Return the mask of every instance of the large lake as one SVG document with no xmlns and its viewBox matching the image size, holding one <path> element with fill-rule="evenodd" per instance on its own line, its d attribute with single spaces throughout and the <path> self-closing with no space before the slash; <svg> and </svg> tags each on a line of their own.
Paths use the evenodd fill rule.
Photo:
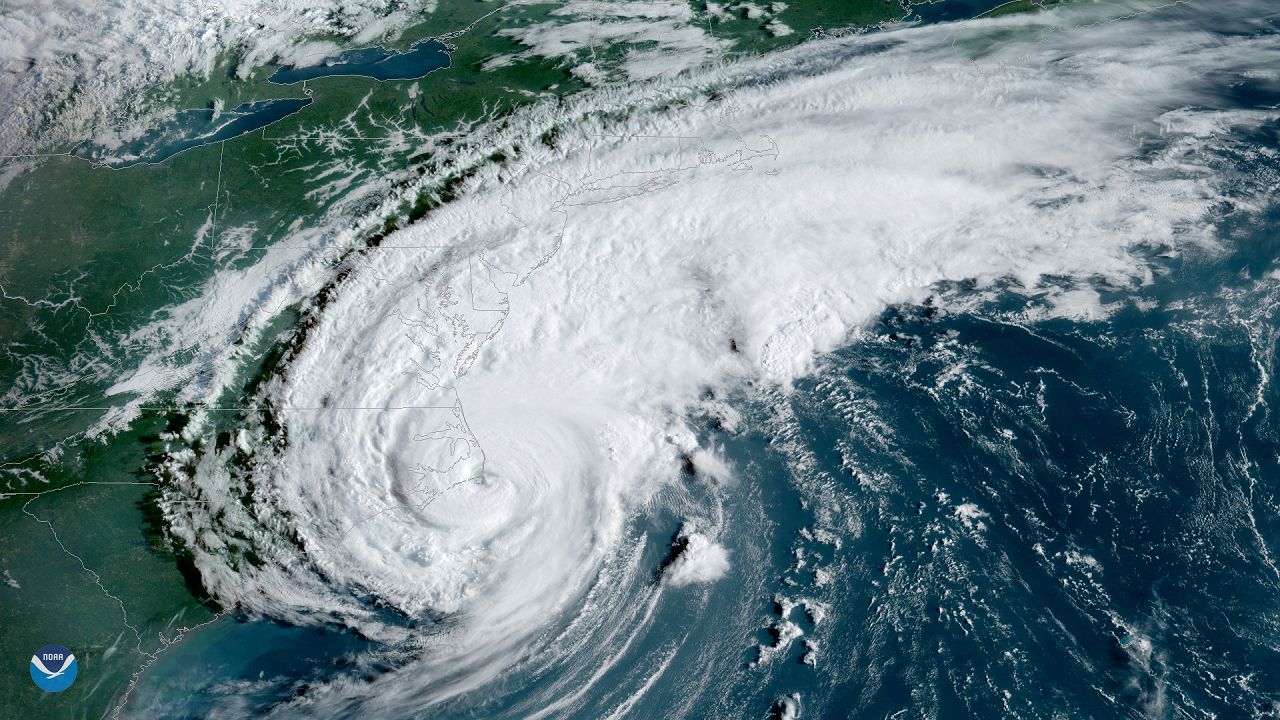
<svg viewBox="0 0 1280 720">
<path fill-rule="evenodd" d="M 397 52 L 379 48 L 368 48 L 348 50 L 308 66 L 286 66 L 279 69 L 268 78 L 271 82 L 279 84 L 292 84 L 323 77 L 338 76 L 360 76 L 383 80 L 398 80 L 418 78 L 438 69 L 449 67 L 450 61 L 446 46 L 433 38 L 417 43 L 405 52 Z"/>
<path fill-rule="evenodd" d="M 285 98 L 244 103 L 232 109 L 219 112 L 209 108 L 183 110 L 137 137 L 113 148 L 89 141 L 73 149 L 72 155 L 105 166 L 119 168 L 145 163 L 158 163 L 186 150 L 236 137 L 267 126 L 299 111 L 313 101 L 309 98 Z"/>
</svg>

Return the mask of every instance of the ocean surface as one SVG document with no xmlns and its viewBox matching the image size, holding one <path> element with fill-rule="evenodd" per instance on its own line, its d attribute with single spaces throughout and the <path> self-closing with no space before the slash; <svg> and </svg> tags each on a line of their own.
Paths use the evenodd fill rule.
<svg viewBox="0 0 1280 720">
<path fill-rule="evenodd" d="M 116 707 L 124 718 L 1102 718 L 1280 718 L 1280 390 L 1274 382 L 1280 321 L 1280 17 L 1264 2 L 1215 5 L 1094 6 L 951 25 L 941 9 L 919 8 L 930 24 L 828 39 L 643 86 L 610 86 L 516 110 L 442 141 L 416 195 L 343 210 L 382 230 L 358 236 L 346 215 L 302 242 L 243 256 L 191 300 L 147 318 L 150 337 L 212 337 L 199 348 L 161 349 L 111 388 L 152 424 L 139 440 L 147 524 L 211 619 L 177 633 L 174 616 Z M 365 50 L 273 76 L 276 83 L 340 74 L 413 78 L 447 55 L 400 58 Z M 129 150 L 136 158 L 169 151 L 243 126 L 203 110 Z M 82 677 L 117 647 L 85 654 Z M 222 154 L 211 183 L 222 199 Z"/>
<path fill-rule="evenodd" d="M 1280 652 L 1274 640 L 1280 613 L 1280 570 L 1274 561 L 1280 536 L 1275 369 L 1279 302 L 1280 215 L 1220 208 L 1226 244 L 1221 250 L 1150 257 L 1154 278 L 1138 289 L 1081 281 L 1071 289 L 1096 298 L 1107 313 L 1093 320 L 1059 316 L 1043 294 L 1016 287 L 974 288 L 964 283 L 940 284 L 925 302 L 893 306 L 786 393 L 765 388 L 726 398 L 743 416 L 731 433 L 711 418 L 699 421 L 701 444 L 718 448 L 736 478 L 726 489 L 691 465 L 628 525 L 634 563 L 645 571 L 592 590 L 624 600 L 586 605 L 605 614 L 583 629 L 570 617 L 547 629 L 544 648 L 480 690 L 435 706 L 434 717 L 883 717 L 1079 718 L 1088 717 L 1272 717 L 1280 715 Z M 412 661 L 353 633 L 283 625 L 233 614 L 160 658 L 134 693 L 131 717 L 254 716 L 272 711 L 329 717 L 396 714 L 396 695 L 308 706 L 308 694 L 341 678 L 371 681 Z M 665 588 L 661 580 L 691 516 L 719 527 L 733 566 L 715 583 Z M 1249 184 L 1275 171 L 1227 154 Z M 1280 148 L 1273 124 L 1240 144 Z"/>
<path fill-rule="evenodd" d="M 627 702 L 637 717 L 782 717 L 791 702 L 809 717 L 1172 717 L 1175 710 L 1195 716 L 1270 717 L 1280 712 L 1280 656 L 1273 638 L 1280 601 L 1280 572 L 1273 558 L 1280 535 L 1275 373 L 1277 224 L 1250 227 L 1224 256 L 1162 260 L 1162 277 L 1137 293 L 1102 290 L 1117 310 L 1105 321 L 1027 320 L 1038 304 L 1021 293 L 982 293 L 966 311 L 944 311 L 930 303 L 892 308 L 861 339 L 833 353 L 785 399 L 770 392 L 741 402 L 748 421 L 738 434 L 704 428 L 709 441 L 722 444 L 740 479 L 721 499 L 726 544 L 735 560 L 727 576 L 711 586 L 672 589 L 655 599 L 658 570 L 680 528 L 681 509 L 707 496 L 706 480 L 691 472 L 632 528 L 642 563 L 656 573 L 608 590 L 635 598 L 600 642 L 513 671 L 481 697 L 463 697 L 433 714 L 450 717 L 530 717 L 597 672 L 600 680 L 559 717 L 600 718 Z M 306 695 L 309 684 L 352 671 L 375 677 L 383 668 L 367 659 L 370 645 L 355 635 L 234 618 L 162 656 L 136 692 L 133 716 L 206 717 L 231 710 L 248 717 Z M 963 299 L 963 287 L 941 291 Z"/>
</svg>

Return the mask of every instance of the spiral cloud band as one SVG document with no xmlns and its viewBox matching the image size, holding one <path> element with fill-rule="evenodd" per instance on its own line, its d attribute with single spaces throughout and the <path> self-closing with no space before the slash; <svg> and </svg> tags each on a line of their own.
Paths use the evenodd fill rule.
<svg viewBox="0 0 1280 720">
<path fill-rule="evenodd" d="M 1272 119 L 1262 112 L 1217 110 L 1205 94 L 1206 78 L 1278 66 L 1274 36 L 1207 42 L 1186 15 L 1130 21 L 1122 43 L 1110 23 L 1077 10 L 973 25 L 909 28 L 808 44 L 782 55 L 706 71 L 690 91 L 660 84 L 593 94 L 561 107 L 536 107 L 485 131 L 476 163 L 451 202 L 341 262 L 331 274 L 293 262 L 287 272 L 323 278 L 323 298 L 312 300 L 282 362 L 253 397 L 253 418 L 226 444 L 202 438 L 198 420 L 175 445 L 167 519 L 192 550 L 204 584 L 223 603 L 297 623 L 335 622 L 402 649 L 390 670 L 368 685 L 353 681 L 326 689 L 358 707 L 394 692 L 425 707 L 485 683 L 530 655 L 594 639 L 615 654 L 663 593 L 715 582 L 738 558 L 723 542 L 719 498 L 740 479 L 713 447 L 703 447 L 693 418 L 711 418 L 731 430 L 736 416 L 724 399 L 761 387 L 785 389 L 892 303 L 923 301 L 941 282 L 1001 283 L 1044 298 L 1063 316 L 1095 317 L 1106 312 L 1083 281 L 1126 287 L 1149 281 L 1148 255 L 1214 247 L 1213 211 L 1225 194 L 1212 155 L 1232 130 Z M 686 550 L 656 585 L 638 556 L 636 519 L 648 513 L 687 464 L 706 485 L 708 499 L 680 506 Z M 211 336 L 244 316 L 211 299 L 183 318 Z M 265 266 L 257 274 L 273 309 L 307 283 L 288 284 Z M 196 372 L 227 379 L 236 357 L 214 351 Z M 1022 39 L 993 43 L 997 31 Z"/>
</svg>

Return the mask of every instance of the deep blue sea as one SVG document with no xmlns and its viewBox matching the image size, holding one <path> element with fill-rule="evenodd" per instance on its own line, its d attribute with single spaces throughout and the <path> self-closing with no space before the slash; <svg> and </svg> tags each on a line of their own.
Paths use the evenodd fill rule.
<svg viewBox="0 0 1280 720">
<path fill-rule="evenodd" d="M 782 717 L 798 707 L 802 717 L 946 718 L 1269 717 L 1280 715 L 1280 567 L 1280 497 L 1275 374 L 1280 218 L 1270 214 L 1241 226 L 1226 250 L 1155 259 L 1158 278 L 1139 290 L 1098 287 L 1112 314 L 1093 322 L 1036 316 L 1046 303 L 1014 289 L 981 293 L 960 285 L 939 288 L 935 302 L 889 309 L 859 340 L 833 353 L 788 395 L 769 389 L 736 400 L 748 419 L 737 433 L 704 424 L 707 441 L 722 447 L 740 480 L 721 500 L 733 568 L 720 583 L 664 590 L 647 622 L 623 612 L 615 620 L 625 635 L 514 671 L 481 697 L 462 696 L 430 717 L 528 717 L 595 672 L 604 673 L 568 718 L 602 718 L 662 671 L 632 707 L 636 717 Z M 349 634 L 239 620 L 228 620 L 163 655 L 135 692 L 130 708 L 140 716 L 204 717 L 226 712 L 257 714 L 343 675 L 374 679 L 395 661 L 369 661 L 374 644 Z M 681 488 L 635 524 L 656 573 L 677 530 L 682 507 L 703 505 L 712 491 L 705 479 L 686 471 Z M 654 584 L 613 589 L 643 604 L 655 596 Z M 377 710 L 366 703 L 345 710 L 355 718 Z M 617 663 L 601 670 L 601 652 Z M 200 686 L 191 697 L 170 691 Z"/>
<path fill-rule="evenodd" d="M 601 606 L 603 620 L 586 641 L 530 658 L 476 694 L 464 694 L 420 717 L 597 719 L 623 707 L 632 717 L 733 718 L 1247 718 L 1280 717 L 1280 434 L 1276 358 L 1280 310 L 1280 212 L 1225 204 L 1209 219 L 1221 227 L 1220 247 L 1171 253 L 1151 248 L 1152 281 L 1134 288 L 1049 277 L 1043 287 L 938 285 L 929 301 L 890 308 L 788 391 L 751 386 L 728 400 L 744 417 L 737 429 L 700 419 L 704 443 L 719 448 L 737 478 L 726 490 L 688 466 L 678 483 L 635 518 L 631 532 L 648 572 L 606 591 L 628 602 Z M 128 712 L 137 717 L 252 716 L 293 701 L 285 716 L 307 713 L 297 701 L 338 682 L 374 682 L 409 658 L 346 631 L 289 627 L 232 615 L 161 656 L 133 692 Z M 718 582 L 669 588 L 658 580 L 683 518 L 714 506 L 733 565 Z M 1280 142 L 1274 121 L 1222 148 L 1219 166 L 1243 187 L 1275 186 Z M 1272 81 L 1224 86 L 1223 107 L 1271 108 L 1280 100 Z M 390 696 L 323 705 L 324 716 L 387 717 L 405 698 Z M 1060 317 L 1047 295 L 1054 288 L 1099 295 L 1102 313 Z M 548 647 L 573 636 L 572 617 L 549 631 Z"/>
</svg>

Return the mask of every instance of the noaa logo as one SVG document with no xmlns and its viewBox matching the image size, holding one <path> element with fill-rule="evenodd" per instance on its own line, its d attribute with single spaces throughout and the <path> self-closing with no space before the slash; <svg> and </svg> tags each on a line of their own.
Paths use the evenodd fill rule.
<svg viewBox="0 0 1280 720">
<path fill-rule="evenodd" d="M 47 692 L 56 693 L 67 689 L 75 680 L 78 668 L 76 659 L 69 649 L 63 646 L 54 644 L 42 647 L 30 659 L 30 674 L 36 685 Z"/>
</svg>

